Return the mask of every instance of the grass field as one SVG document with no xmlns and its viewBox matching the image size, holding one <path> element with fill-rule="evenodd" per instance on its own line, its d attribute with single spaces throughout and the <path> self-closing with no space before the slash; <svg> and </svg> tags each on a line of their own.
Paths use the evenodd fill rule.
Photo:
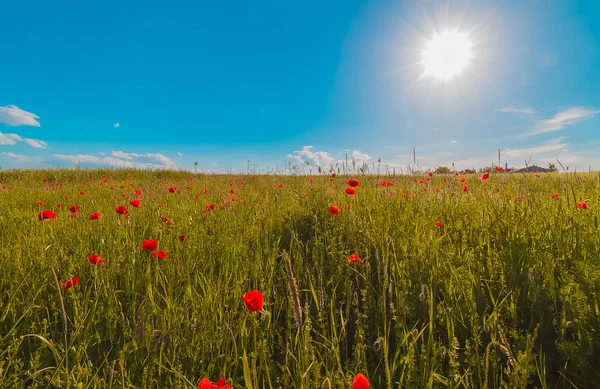
<svg viewBox="0 0 600 389">
<path fill-rule="evenodd" d="M 600 387 L 600 227 L 600 183 L 598 174 L 492 174 L 486 182 L 473 175 L 375 177 L 359 176 L 355 195 L 346 194 L 348 176 L 193 175 L 173 172 L 53 170 L 49 171 L 0 171 L 0 388 L 194 388 L 203 376 L 215 382 L 222 375 L 233 388 L 350 388 L 355 373 L 365 374 L 373 388 L 589 388 Z M 261 290 L 265 301 L 260 313 L 249 310 L 241 296 L 252 290 Z M 141 247 L 145 240 L 157 240 L 162 259 Z M 37 214 L 46 209 L 57 213 L 54 217 L 40 222 Z M 93 265 L 88 258 L 97 253 L 105 262 Z M 340 216 L 329 214 L 332 204 L 338 204 Z M 127 207 L 127 216 L 114 211 L 120 205 Z M 79 283 L 68 288 L 70 277 L 79 277 Z M 95 211 L 102 214 L 96 221 L 88 219 Z M 70 205 L 80 207 L 70 218 Z M 352 253 L 362 260 L 349 262 Z M 139 199 L 139 208 L 129 204 Z"/>
</svg>

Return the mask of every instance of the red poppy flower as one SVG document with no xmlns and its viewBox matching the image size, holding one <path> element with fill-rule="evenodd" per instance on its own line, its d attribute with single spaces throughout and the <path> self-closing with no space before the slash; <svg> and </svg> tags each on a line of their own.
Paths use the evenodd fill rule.
<svg viewBox="0 0 600 389">
<path fill-rule="evenodd" d="M 203 212 L 206 213 L 211 213 L 215 208 L 216 210 L 216 206 L 213 204 L 208 204 L 205 208 Z"/>
<path fill-rule="evenodd" d="M 350 195 L 354 195 L 356 194 L 356 190 L 354 189 L 355 188 L 349 187 L 345 189 L 346 194 Z"/>
<path fill-rule="evenodd" d="M 75 213 L 79 210 L 79 206 L 77 205 L 71 205 L 69 208 L 69 209 L 71 213 Z"/>
<path fill-rule="evenodd" d="M 101 256 L 97 254 L 93 254 L 89 256 L 88 259 L 90 263 L 95 265 L 100 264 L 104 262 L 104 259 L 100 257 Z"/>
<path fill-rule="evenodd" d="M 185 235 L 180 235 L 179 237 L 178 235 L 178 239 L 180 242 L 184 242 L 185 238 Z"/>
<path fill-rule="evenodd" d="M 348 262 L 350 263 L 361 262 L 361 258 L 356 254 L 351 254 L 348 258 Z"/>
<path fill-rule="evenodd" d="M 77 285 L 80 280 L 80 278 L 76 277 L 72 277 L 68 280 L 60 284 L 61 288 L 61 289 L 65 290 Z"/>
<path fill-rule="evenodd" d="M 76 218 L 76 214 L 74 213 L 70 213 L 69 216 L 69 218 L 74 218 L 72 219 Z"/>
<path fill-rule="evenodd" d="M 58 216 L 57 215 L 54 211 L 48 210 L 43 210 L 42 212 L 38 214 L 38 219 L 41 221 L 49 219 L 54 219 Z"/>
<path fill-rule="evenodd" d="M 227 385 L 224 377 L 222 377 L 214 384 L 209 380 L 205 378 L 201 379 L 198 385 L 198 389 L 231 389 L 233 385 L 231 384 Z"/>
<path fill-rule="evenodd" d="M 241 296 L 248 310 L 252 312 L 257 312 L 261 310 L 263 306 L 264 302 L 263 294 L 257 290 L 253 290 Z"/>
<path fill-rule="evenodd" d="M 463 177 L 458 181 L 461 183 L 465 183 L 467 179 L 465 178 L 467 177 Z"/>
<path fill-rule="evenodd" d="M 460 174 L 458 172 L 454 172 L 454 176 L 458 176 Z"/>
<path fill-rule="evenodd" d="M 146 240 L 142 243 L 141 248 L 145 250 L 152 251 L 156 250 L 158 244 L 158 240 Z"/>
<path fill-rule="evenodd" d="M 39 201 L 38 200 L 37 205 L 43 205 L 46 203 L 43 201 Z"/>
<path fill-rule="evenodd" d="M 166 252 L 162 250 L 158 251 L 153 251 L 152 254 L 153 258 L 157 258 L 157 257 L 162 260 L 165 260 L 167 257 L 168 256 Z"/>
<path fill-rule="evenodd" d="M 352 389 L 369 389 L 370 385 L 370 384 L 367 378 L 363 374 L 359 373 L 355 375 L 355 376 L 352 383 Z"/>
<path fill-rule="evenodd" d="M 60 204 L 56 204 L 57 209 L 58 208 L 61 208 L 63 206 Z"/>
<path fill-rule="evenodd" d="M 418 180 L 418 185 L 424 185 L 424 181 L 422 180 Z"/>
<path fill-rule="evenodd" d="M 329 211 L 329 215 L 334 216 L 340 216 L 341 214 L 341 208 L 336 204 L 334 204 L 330 206 Z"/>
<path fill-rule="evenodd" d="M 514 200 L 517 202 L 523 201 L 526 198 L 523 196 L 517 195 L 519 196 L 515 196 Z"/>
<path fill-rule="evenodd" d="M 98 220 L 101 216 L 102 214 L 99 212 L 94 212 L 96 213 L 92 213 L 89 217 L 89 220 Z"/>
<path fill-rule="evenodd" d="M 134 192 L 137 196 L 141 196 L 142 194 L 142 192 L 141 191 L 136 189 Z"/>
<path fill-rule="evenodd" d="M 115 211 L 116 213 L 122 215 L 128 215 L 129 213 L 128 209 L 125 206 L 121 205 L 115 209 Z"/>
<path fill-rule="evenodd" d="M 485 173 L 481 175 L 480 179 L 481 181 L 485 181 L 489 178 L 490 174 L 489 173 Z"/>
<path fill-rule="evenodd" d="M 437 188 L 434 188 L 434 192 L 439 193 L 441 192 L 441 190 L 438 186 Z"/>
<path fill-rule="evenodd" d="M 588 208 L 588 204 L 585 202 L 579 202 L 581 203 L 577 203 L 577 207 L 580 209 L 586 209 Z"/>
<path fill-rule="evenodd" d="M 177 192 L 176 191 L 176 188 L 172 187 L 169 187 L 168 190 L 168 192 L 173 193 Z"/>
<path fill-rule="evenodd" d="M 541 176 L 541 174 L 537 173 L 535 174 L 534 174 L 536 178 L 540 178 Z"/>
<path fill-rule="evenodd" d="M 463 188 L 463 192 L 465 192 L 465 193 L 469 191 L 470 188 L 466 185 L 463 185 L 462 190 Z"/>
<path fill-rule="evenodd" d="M 442 226 L 443 228 L 443 222 L 439 221 L 435 221 L 437 222 L 434 222 L 435 227 L 441 228 Z"/>
<path fill-rule="evenodd" d="M 554 193 L 552 194 L 551 195 L 551 199 L 554 200 L 558 200 L 560 196 L 558 193 Z"/>
<path fill-rule="evenodd" d="M 347 180 L 349 181 L 347 182 L 349 186 L 355 188 L 360 186 L 360 185 L 359 181 L 358 181 L 354 179 L 349 179 L 351 180 Z"/>
<path fill-rule="evenodd" d="M 142 203 L 138 200 L 132 200 L 128 203 L 132 206 L 136 208 L 140 208 L 141 204 Z"/>
<path fill-rule="evenodd" d="M 426 174 L 430 177 L 434 176 L 433 175 L 433 172 L 430 171 Z"/>
<path fill-rule="evenodd" d="M 206 194 L 210 191 L 207 189 L 203 189 L 202 193 L 205 194 Z"/>
<path fill-rule="evenodd" d="M 277 183 L 278 188 L 282 188 L 283 187 L 283 183 L 279 183 L 278 185 Z"/>
<path fill-rule="evenodd" d="M 502 172 L 503 170 L 504 169 L 500 166 L 495 166 L 495 170 L 499 172 Z"/>
<path fill-rule="evenodd" d="M 228 191 L 230 194 L 234 194 L 235 193 L 235 189 L 231 189 Z"/>
</svg>

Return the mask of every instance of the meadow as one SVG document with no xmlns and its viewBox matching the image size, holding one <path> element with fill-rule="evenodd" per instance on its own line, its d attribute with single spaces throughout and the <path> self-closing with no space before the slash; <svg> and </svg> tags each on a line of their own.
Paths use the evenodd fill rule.
<svg viewBox="0 0 600 389">
<path fill-rule="evenodd" d="M 600 227 L 600 177 L 597 173 L 515 174 L 493 172 L 486 181 L 478 175 L 446 175 L 350 176 L 204 175 L 181 172 L 121 170 L 0 170 L 0 388 L 195 388 L 221 377 L 226 380 L 205 388 L 350 388 L 357 374 L 363 374 L 373 388 L 600 388 Z M 353 386 L 357 389 L 367 388 L 364 380 Z M 262 294 L 264 305 L 256 298 L 256 290 Z"/>
</svg>

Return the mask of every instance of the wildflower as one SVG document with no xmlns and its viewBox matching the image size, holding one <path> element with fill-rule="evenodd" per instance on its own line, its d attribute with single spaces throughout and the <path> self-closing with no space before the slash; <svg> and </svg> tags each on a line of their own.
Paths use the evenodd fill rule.
<svg viewBox="0 0 600 389">
<path fill-rule="evenodd" d="M 282 183 L 278 183 L 280 184 L 277 184 L 278 188 L 283 188 L 283 184 Z"/>
<path fill-rule="evenodd" d="M 94 212 L 96 213 L 92 213 L 89 217 L 89 220 L 98 220 L 101 216 L 102 214 L 99 212 Z"/>
<path fill-rule="evenodd" d="M 169 187 L 168 190 L 169 193 L 174 193 L 176 192 L 176 188 L 174 187 Z"/>
<path fill-rule="evenodd" d="M 354 179 L 349 179 L 347 183 L 350 187 L 355 188 L 360 186 L 360 182 Z"/>
<path fill-rule="evenodd" d="M 257 290 L 253 290 L 241 296 L 248 310 L 252 312 L 257 312 L 261 310 L 265 301 L 261 292 Z"/>
<path fill-rule="evenodd" d="M 443 222 L 439 221 L 435 221 L 437 222 L 434 222 L 435 227 L 441 228 L 442 226 L 443 228 Z"/>
<path fill-rule="evenodd" d="M 351 254 L 348 258 L 348 262 L 350 263 L 361 262 L 361 258 L 356 254 Z"/>
<path fill-rule="evenodd" d="M 125 206 L 121 205 L 115 209 L 115 211 L 116 213 L 122 215 L 128 215 L 129 213 L 128 209 Z"/>
<path fill-rule="evenodd" d="M 93 254 L 89 256 L 88 259 L 90 263 L 96 265 L 100 264 L 104 262 L 104 259 L 100 257 L 101 256 L 97 254 Z"/>
<path fill-rule="evenodd" d="M 57 215 L 54 211 L 48 210 L 43 210 L 42 212 L 38 214 L 38 219 L 41 221 L 49 219 L 54 219 L 58 216 Z"/>
<path fill-rule="evenodd" d="M 550 197 L 551 197 L 552 200 L 558 200 L 560 196 L 558 193 L 552 193 Z"/>
<path fill-rule="evenodd" d="M 158 240 L 146 240 L 142 243 L 141 248 L 145 250 L 152 251 L 156 250 L 158 244 Z"/>
<path fill-rule="evenodd" d="M 487 173 L 482 174 L 480 178 L 481 181 L 485 181 L 489 178 L 490 174 L 486 172 Z"/>
<path fill-rule="evenodd" d="M 463 177 L 458 181 L 461 183 L 465 183 L 467 179 L 465 178 L 467 177 Z"/>
<path fill-rule="evenodd" d="M 38 200 L 37 205 L 43 205 L 46 203 L 43 201 L 39 201 Z"/>
<path fill-rule="evenodd" d="M 61 289 L 64 290 L 68 289 L 78 284 L 80 280 L 80 278 L 76 277 L 72 277 L 65 282 L 60 284 Z"/>
<path fill-rule="evenodd" d="M 198 389 L 231 389 L 233 385 L 231 384 L 227 385 L 224 377 L 222 377 L 214 384 L 209 380 L 205 378 L 201 379 L 198 385 Z"/>
<path fill-rule="evenodd" d="M 345 193 L 349 195 L 354 195 L 356 194 L 356 190 L 354 188 L 350 187 L 349 187 L 345 189 Z"/>
<path fill-rule="evenodd" d="M 336 204 L 334 204 L 330 206 L 329 211 L 329 215 L 334 216 L 340 216 L 341 214 L 341 208 Z"/>
<path fill-rule="evenodd" d="M 468 192 L 470 188 L 466 185 L 463 185 L 462 190 L 463 188 L 463 192 L 467 193 Z"/>
<path fill-rule="evenodd" d="M 154 251 L 152 252 L 152 256 L 153 258 L 157 258 L 157 257 L 162 260 L 165 260 L 167 257 L 168 256 L 166 252 L 162 250 L 158 251 Z"/>
<path fill-rule="evenodd" d="M 502 172 L 504 169 L 500 166 L 496 165 L 498 166 L 495 166 L 495 170 L 499 172 Z"/>
<path fill-rule="evenodd" d="M 430 171 L 426 174 L 430 177 L 434 176 L 433 175 L 433 172 Z"/>
<path fill-rule="evenodd" d="M 178 239 L 180 242 L 184 242 L 185 238 L 185 235 L 180 235 L 179 237 L 178 235 Z"/>
<path fill-rule="evenodd" d="M 581 203 L 577 203 L 577 207 L 580 209 L 587 209 L 588 207 L 588 206 L 587 202 L 579 202 Z"/>
<path fill-rule="evenodd" d="M 130 205 L 136 208 L 140 208 L 141 204 L 140 200 L 132 200 L 129 202 L 129 206 Z"/>
<path fill-rule="evenodd" d="M 352 383 L 352 389 L 369 389 L 370 385 L 368 380 L 363 374 L 359 373 L 355 375 L 355 376 Z"/>
<path fill-rule="evenodd" d="M 537 178 L 540 178 L 541 176 L 541 174 L 537 173 L 536 173 L 533 175 Z"/>
</svg>

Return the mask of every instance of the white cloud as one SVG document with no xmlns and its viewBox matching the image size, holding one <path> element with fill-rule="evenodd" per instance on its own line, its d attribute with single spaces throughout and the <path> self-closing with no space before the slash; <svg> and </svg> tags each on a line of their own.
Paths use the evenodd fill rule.
<svg viewBox="0 0 600 389">
<path fill-rule="evenodd" d="M 151 169 L 162 169 L 177 170 L 177 165 L 171 159 L 161 154 L 146 153 L 146 154 L 127 153 L 120 151 L 113 151 L 110 156 L 99 157 L 91 155 L 74 155 L 54 154 L 53 157 L 59 159 L 68 161 L 74 164 L 80 163 L 85 164 L 107 165 L 115 167 L 126 168 Z M 105 155 L 103 152 L 101 155 Z"/>
<path fill-rule="evenodd" d="M 549 140 L 543 144 L 536 146 L 528 148 L 518 149 L 505 149 L 500 153 L 507 158 L 525 157 L 559 151 L 564 151 L 568 147 L 568 143 L 564 143 L 565 137 L 558 138 Z"/>
<path fill-rule="evenodd" d="M 114 128 L 119 128 L 120 127 L 120 123 L 118 122 L 117 121 L 114 125 Z"/>
<path fill-rule="evenodd" d="M 367 163 L 371 158 L 368 154 L 364 153 L 362 153 L 358 150 L 353 150 L 351 156 L 352 154 L 352 160 L 356 162 L 354 163 L 360 164 Z"/>
<path fill-rule="evenodd" d="M 572 125 L 583 120 L 589 119 L 595 115 L 600 113 L 600 110 L 594 110 L 583 107 L 573 107 L 558 113 L 552 118 L 541 121 L 534 129 L 523 135 L 526 136 L 551 132 L 561 130 L 567 126 Z"/>
<path fill-rule="evenodd" d="M 19 126 L 26 125 L 31 126 L 40 127 L 40 123 L 36 120 L 40 118 L 32 113 L 23 110 L 14 105 L 9 105 L 7 106 L 0 106 L 0 123 L 3 123 L 9 126 Z"/>
<path fill-rule="evenodd" d="M 29 159 L 29 157 L 24 155 L 15 154 L 11 152 L 0 152 L 0 155 L 3 155 L 14 159 L 20 162 L 28 161 Z"/>
<path fill-rule="evenodd" d="M 10 134 L 6 134 L 6 136 L 18 141 L 22 141 L 24 139 L 17 134 L 13 133 L 8 133 Z"/>
<path fill-rule="evenodd" d="M 0 145 L 14 145 L 16 144 L 15 140 L 11 139 L 13 138 L 9 136 L 11 134 L 4 134 L 0 133 Z"/>
<path fill-rule="evenodd" d="M 433 131 L 439 131 L 440 129 L 436 127 L 432 128 Z"/>
<path fill-rule="evenodd" d="M 130 154 L 119 151 L 114 151 L 110 154 L 114 157 L 128 160 L 132 160 L 133 158 Z"/>
<path fill-rule="evenodd" d="M 31 146 L 31 147 L 44 149 L 47 147 L 47 143 L 43 141 L 34 139 L 30 139 L 29 138 L 22 140 L 27 144 Z"/>
<path fill-rule="evenodd" d="M 183 156 L 184 154 L 180 152 L 178 152 L 177 155 L 179 156 Z"/>
<path fill-rule="evenodd" d="M 513 106 L 507 106 L 498 110 L 499 112 L 508 113 L 514 113 L 528 115 L 534 114 L 537 112 L 531 108 L 520 108 Z"/>
<path fill-rule="evenodd" d="M 312 164 L 316 166 L 327 165 L 331 163 L 334 159 L 330 156 L 328 152 L 322 151 L 313 151 L 313 146 L 308 145 L 303 147 L 301 151 L 294 151 L 294 155 L 291 156 L 301 163 L 312 162 Z"/>
<path fill-rule="evenodd" d="M 451 142 L 452 144 L 456 144 L 458 142 L 456 140 L 452 140 Z"/>
</svg>

